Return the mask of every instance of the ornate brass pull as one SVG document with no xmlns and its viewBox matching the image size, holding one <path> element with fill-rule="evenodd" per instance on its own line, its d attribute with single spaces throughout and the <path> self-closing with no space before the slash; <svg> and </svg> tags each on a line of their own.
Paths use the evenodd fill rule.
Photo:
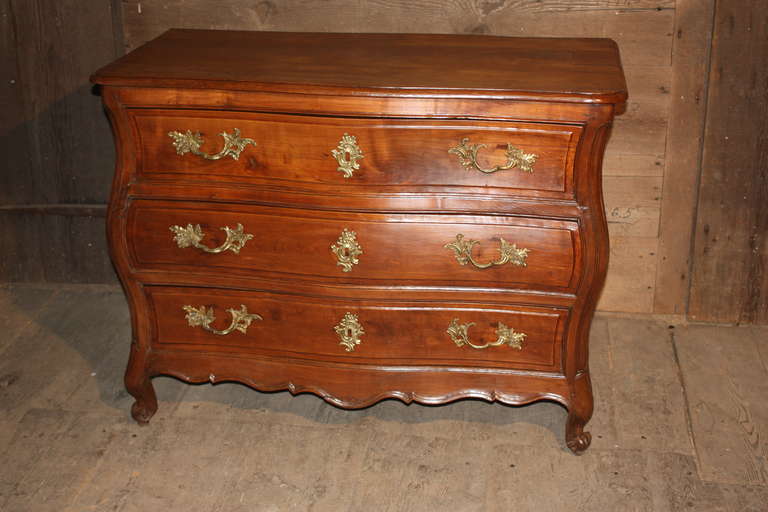
<svg viewBox="0 0 768 512">
<path fill-rule="evenodd" d="M 463 234 L 457 234 L 455 241 L 445 244 L 444 248 L 451 249 L 455 252 L 455 256 L 460 265 L 465 265 L 470 261 L 476 268 L 483 269 L 497 265 L 503 265 L 509 262 L 514 265 L 523 267 L 527 266 L 526 259 L 530 251 L 526 248 L 518 248 L 514 243 L 510 244 L 500 237 L 500 258 L 496 261 L 482 264 L 475 261 L 472 256 L 473 247 L 480 242 L 470 239 L 465 239 Z"/>
<path fill-rule="evenodd" d="M 344 346 L 346 351 L 349 352 L 353 351 L 357 345 L 361 344 L 360 336 L 365 333 L 363 327 L 359 322 L 357 316 L 349 312 L 346 312 L 342 320 L 334 328 L 341 341 L 340 344 Z"/>
<path fill-rule="evenodd" d="M 219 253 L 230 250 L 237 255 L 247 241 L 255 237 L 251 234 L 244 233 L 244 228 L 239 222 L 234 230 L 227 226 L 220 228 L 226 232 L 226 240 L 220 247 L 210 248 L 201 243 L 204 236 L 200 224 L 193 225 L 189 224 L 185 227 L 175 225 L 168 228 L 175 234 L 174 239 L 180 248 L 194 247 L 208 253 Z"/>
<path fill-rule="evenodd" d="M 343 173 L 343 178 L 349 178 L 353 176 L 354 170 L 359 170 L 360 164 L 356 161 L 365 157 L 357 144 L 356 137 L 345 133 L 344 134 L 337 147 L 331 150 L 331 154 L 337 161 L 339 165 L 337 170 Z"/>
<path fill-rule="evenodd" d="M 488 174 L 503 170 L 511 169 L 516 167 L 525 172 L 533 173 L 533 166 L 539 155 L 526 153 L 510 144 L 507 144 L 507 149 L 506 154 L 507 160 L 506 164 L 488 169 L 483 169 L 479 164 L 477 160 L 477 152 L 482 148 L 486 147 L 486 144 L 469 144 L 469 138 L 463 138 L 460 144 L 448 150 L 449 153 L 457 155 L 461 164 L 467 169 L 474 168 L 479 171 Z"/>
<path fill-rule="evenodd" d="M 230 313 L 232 317 L 231 325 L 223 330 L 214 329 L 210 325 L 215 319 L 213 307 L 209 309 L 204 306 L 197 308 L 186 304 L 183 308 L 186 313 L 185 317 L 188 322 L 189 326 L 194 327 L 200 326 L 207 331 L 217 335 L 227 335 L 236 330 L 244 334 L 253 320 L 262 320 L 261 315 L 248 313 L 245 305 L 240 305 L 240 310 L 232 309 L 225 310 Z"/>
<path fill-rule="evenodd" d="M 522 344 L 527 335 L 521 332 L 516 332 L 499 321 L 496 332 L 497 340 L 481 345 L 474 345 L 469 339 L 468 329 L 476 324 L 472 322 L 464 324 L 459 324 L 458 318 L 454 318 L 446 331 L 457 346 L 460 347 L 467 345 L 475 349 L 483 349 L 496 346 L 507 345 L 518 350 L 522 350 Z"/>
<path fill-rule="evenodd" d="M 241 153 L 247 144 L 257 145 L 253 139 L 240 137 L 240 130 L 234 127 L 232 135 L 225 131 L 220 134 L 224 139 L 224 146 L 220 152 L 215 154 L 209 154 L 204 152 L 199 149 L 204 142 L 202 135 L 198 132 L 192 132 L 188 130 L 184 133 L 173 131 L 168 132 L 168 136 L 173 139 L 173 144 L 178 155 L 183 155 L 189 152 L 208 160 L 218 160 L 229 155 L 233 160 L 238 160 Z"/>
<path fill-rule="evenodd" d="M 337 265 L 342 266 L 342 272 L 351 272 L 352 266 L 359 263 L 358 256 L 364 252 L 361 247 L 357 242 L 355 232 L 348 229 L 344 228 L 338 240 L 329 247 L 338 260 Z"/>
</svg>

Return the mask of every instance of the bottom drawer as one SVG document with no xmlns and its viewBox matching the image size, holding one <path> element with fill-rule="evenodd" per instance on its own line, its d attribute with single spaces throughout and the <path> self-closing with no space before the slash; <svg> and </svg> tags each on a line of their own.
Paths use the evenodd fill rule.
<svg viewBox="0 0 768 512">
<path fill-rule="evenodd" d="M 567 309 L 474 303 L 379 301 L 298 296 L 281 293 L 240 291 L 179 287 L 146 286 L 145 290 L 153 316 L 154 337 L 157 348 L 257 353 L 265 356 L 286 357 L 366 364 L 409 365 L 426 365 L 509 368 L 560 372 L 561 367 L 562 342 L 568 316 Z"/>
</svg>

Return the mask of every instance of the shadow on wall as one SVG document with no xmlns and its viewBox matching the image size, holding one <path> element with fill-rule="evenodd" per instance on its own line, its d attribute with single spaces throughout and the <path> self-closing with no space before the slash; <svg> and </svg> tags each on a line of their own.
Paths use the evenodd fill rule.
<svg viewBox="0 0 768 512">
<path fill-rule="evenodd" d="M 114 145 L 110 127 L 96 90 L 89 84 L 85 84 L 42 109 L 40 105 L 30 107 L 28 115 L 10 115 L 1 126 L 0 150 L 4 156 L 6 172 L 0 173 L 0 245 L 3 255 L 0 261 L 0 282 L 36 282 L 117 283 L 107 250 L 104 217 L 115 161 Z"/>
</svg>

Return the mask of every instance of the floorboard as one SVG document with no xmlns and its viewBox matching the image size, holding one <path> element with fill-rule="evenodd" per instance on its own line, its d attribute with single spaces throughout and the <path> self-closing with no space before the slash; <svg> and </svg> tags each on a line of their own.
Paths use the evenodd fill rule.
<svg viewBox="0 0 768 512">
<path fill-rule="evenodd" d="M 676 330 L 675 338 L 690 408 L 693 439 L 695 443 L 701 477 L 706 481 L 736 484 L 755 484 L 766 485 L 768 481 L 768 410 L 765 406 L 765 399 L 768 394 L 768 373 L 762 359 L 768 340 L 768 328 L 708 326 L 699 325 Z"/>
</svg>

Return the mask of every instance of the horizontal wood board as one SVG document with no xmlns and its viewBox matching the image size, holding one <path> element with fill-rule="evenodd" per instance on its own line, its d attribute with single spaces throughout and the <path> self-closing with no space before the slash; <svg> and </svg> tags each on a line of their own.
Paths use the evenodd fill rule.
<svg viewBox="0 0 768 512">
<path fill-rule="evenodd" d="M 626 86 L 614 42 L 603 38 L 549 38 L 544 46 L 541 38 L 515 38 L 468 34 L 415 34 L 321 33 L 242 30 L 238 31 L 172 29 L 98 71 L 92 79 L 95 83 L 119 86 L 199 87 L 202 82 L 207 87 L 224 89 L 285 91 L 302 93 L 331 91 L 352 94 L 427 94 L 441 96 L 471 96 L 546 99 L 559 102 L 623 104 L 626 97 Z M 451 74 L 441 72 L 453 67 Z M 375 57 L 376 66 L 368 64 Z M 457 60 L 463 66 L 453 66 Z"/>
</svg>

